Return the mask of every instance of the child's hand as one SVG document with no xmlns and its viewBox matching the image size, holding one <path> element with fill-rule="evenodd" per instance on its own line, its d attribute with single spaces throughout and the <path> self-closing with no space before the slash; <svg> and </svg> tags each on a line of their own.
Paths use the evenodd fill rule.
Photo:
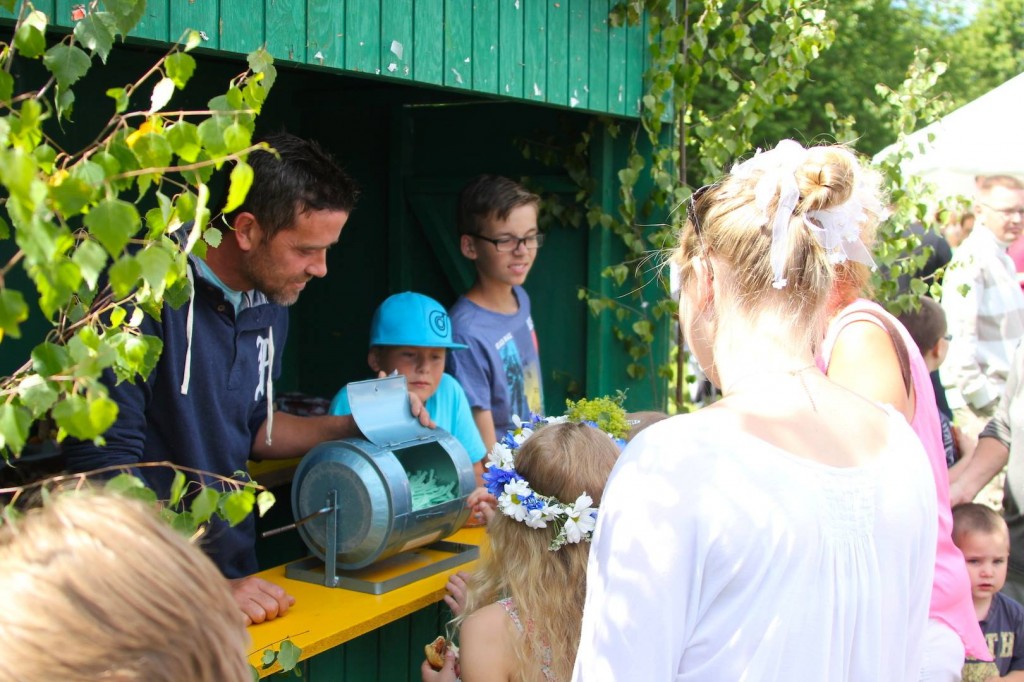
<svg viewBox="0 0 1024 682">
<path fill-rule="evenodd" d="M 456 669 L 456 659 L 453 651 L 450 648 L 446 653 L 444 667 L 439 671 L 432 668 L 429 662 L 425 658 L 421 666 L 421 676 L 422 682 L 456 682 L 458 679 L 458 673 Z"/>
<path fill-rule="evenodd" d="M 473 510 L 473 518 L 483 522 L 489 522 L 493 515 L 497 506 L 497 499 L 487 491 L 486 487 L 478 487 L 467 497 L 467 506 Z"/>
<path fill-rule="evenodd" d="M 449 580 L 446 586 L 447 593 L 443 598 L 454 616 L 458 616 L 463 612 L 466 602 L 466 597 L 468 590 L 468 583 L 472 577 L 466 571 L 460 571 L 449 576 Z"/>
</svg>

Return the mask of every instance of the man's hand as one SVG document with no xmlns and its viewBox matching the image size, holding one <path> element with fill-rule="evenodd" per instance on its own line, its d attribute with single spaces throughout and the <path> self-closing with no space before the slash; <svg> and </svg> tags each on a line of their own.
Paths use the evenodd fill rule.
<svg viewBox="0 0 1024 682">
<path fill-rule="evenodd" d="M 229 580 L 232 593 L 237 604 L 244 616 L 246 626 L 271 620 L 284 615 L 295 602 L 294 598 L 287 594 L 285 590 L 279 586 L 254 576 L 249 576 L 242 578 Z"/>
</svg>

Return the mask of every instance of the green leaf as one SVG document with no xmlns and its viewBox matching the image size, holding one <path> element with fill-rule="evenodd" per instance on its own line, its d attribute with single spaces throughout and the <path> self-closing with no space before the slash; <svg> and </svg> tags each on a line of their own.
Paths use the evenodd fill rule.
<svg viewBox="0 0 1024 682">
<path fill-rule="evenodd" d="M 93 208 L 85 218 L 84 222 L 91 232 L 113 257 L 118 257 L 128 242 L 139 230 L 141 226 L 141 219 L 134 205 L 125 201 L 117 199 L 106 199 Z"/>
<path fill-rule="evenodd" d="M 289 671 L 293 670 L 299 661 L 302 650 L 288 639 L 285 639 L 281 644 L 279 653 L 277 659 L 283 671 Z"/>
<path fill-rule="evenodd" d="M 136 254 L 136 259 L 141 267 L 142 276 L 153 290 L 156 297 L 160 299 L 164 290 L 168 273 L 174 265 L 173 256 L 165 249 L 158 246 L 151 246 Z"/>
<path fill-rule="evenodd" d="M 121 34 L 125 35 L 135 28 L 144 15 L 146 6 L 146 0 L 104 0 L 104 7 L 113 15 L 117 31 Z"/>
<path fill-rule="evenodd" d="M 138 138 L 132 148 L 142 168 L 159 171 L 169 166 L 173 155 L 173 150 L 169 141 L 162 135 L 154 133 L 148 133 Z"/>
<path fill-rule="evenodd" d="M 217 509 L 220 495 L 216 489 L 208 487 L 204 487 L 197 493 L 190 506 L 190 511 L 196 523 L 199 524 L 208 521 Z"/>
<path fill-rule="evenodd" d="M 128 296 L 135 287 L 142 274 L 141 266 L 134 257 L 125 254 L 111 266 L 108 272 L 109 282 L 116 296 L 122 298 Z"/>
<path fill-rule="evenodd" d="M 151 102 L 150 113 L 156 112 L 162 110 L 170 100 L 174 92 L 175 84 L 172 79 L 165 77 L 160 80 L 154 87 L 151 97 Z"/>
<path fill-rule="evenodd" d="M 194 534 L 197 529 L 198 524 L 193 516 L 191 512 L 186 511 L 174 515 L 171 521 L 171 527 L 176 531 L 186 536 L 190 536 Z"/>
<path fill-rule="evenodd" d="M 58 398 L 59 394 L 53 383 L 45 380 L 37 374 L 27 376 L 18 386 L 17 390 L 23 405 L 31 410 L 33 418 L 37 418 L 49 410 Z"/>
<path fill-rule="evenodd" d="M 70 362 L 70 355 L 66 347 L 48 342 L 42 342 L 32 350 L 31 356 L 33 363 L 33 370 L 39 374 L 45 377 L 61 374 Z"/>
<path fill-rule="evenodd" d="M 86 239 L 80 243 L 71 259 L 79 268 L 82 277 L 90 289 L 95 290 L 100 277 L 108 262 L 108 255 L 101 246 L 94 241 Z"/>
<path fill-rule="evenodd" d="M 221 511 L 224 517 L 231 526 L 236 526 L 251 514 L 255 503 L 255 497 L 251 490 L 237 490 L 226 493 L 221 500 Z"/>
<path fill-rule="evenodd" d="M 265 649 L 261 657 L 261 663 L 264 668 L 271 667 L 277 659 L 277 652 L 271 649 Z"/>
<path fill-rule="evenodd" d="M 99 55 L 102 62 L 106 63 L 107 57 L 113 45 L 117 30 L 115 18 L 107 12 L 91 12 L 76 24 L 73 33 L 75 38 L 90 50 Z"/>
<path fill-rule="evenodd" d="M 16 453 L 20 453 L 27 441 L 32 420 L 29 410 L 21 406 L 10 403 L 1 403 L 0 408 L 0 450 L 6 447 Z"/>
<path fill-rule="evenodd" d="M 121 494 L 133 489 L 144 488 L 145 484 L 140 478 L 132 474 L 126 473 L 121 473 L 108 480 L 104 487 L 105 491 Z"/>
<path fill-rule="evenodd" d="M 195 162 L 202 148 L 197 126 L 187 121 L 180 121 L 166 129 L 165 134 L 167 140 L 176 154 L 183 160 L 189 163 Z"/>
<path fill-rule="evenodd" d="M 276 500 L 275 496 L 269 490 L 265 490 L 256 495 L 256 503 L 258 511 L 260 517 L 263 517 L 272 507 L 275 504 Z"/>
<path fill-rule="evenodd" d="M 47 24 L 46 14 L 37 10 L 32 10 L 17 27 L 14 39 L 14 47 L 21 56 L 29 58 L 35 58 L 44 53 L 46 47 L 45 32 Z"/>
<path fill-rule="evenodd" d="M 273 58 L 271 54 L 262 47 L 248 54 L 247 59 L 250 69 L 257 74 L 263 74 L 263 83 L 266 90 L 270 90 L 273 86 L 276 76 L 276 69 L 273 65 Z"/>
<path fill-rule="evenodd" d="M 212 154 L 217 155 L 225 154 L 224 132 L 232 123 L 230 118 L 220 115 L 215 115 L 199 124 L 198 129 L 199 138 L 206 149 Z"/>
<path fill-rule="evenodd" d="M 202 43 L 202 36 L 197 30 L 189 30 L 185 40 L 185 52 L 190 51 Z"/>
<path fill-rule="evenodd" d="M 47 50 L 43 58 L 43 62 L 46 67 L 56 78 L 58 85 L 64 88 L 70 87 L 89 71 L 91 60 L 85 52 L 76 46 L 60 43 Z"/>
<path fill-rule="evenodd" d="M 115 100 L 115 112 L 120 114 L 126 111 L 129 105 L 129 98 L 125 88 L 111 88 L 106 91 L 106 95 Z"/>
<path fill-rule="evenodd" d="M 59 427 L 76 438 L 83 440 L 92 440 L 103 434 L 115 421 L 118 411 L 118 407 L 115 402 L 106 396 L 93 396 L 87 399 L 76 395 L 71 395 L 57 403 L 52 410 L 52 414 Z"/>
<path fill-rule="evenodd" d="M 186 483 L 186 477 L 182 471 L 175 471 L 174 479 L 170 488 L 168 504 L 170 506 L 174 506 L 179 503 L 184 492 Z"/>
<path fill-rule="evenodd" d="M 20 338 L 20 324 L 28 318 L 28 307 L 21 292 L 16 289 L 0 289 L 0 342 L 6 335 L 15 338 Z"/>
<path fill-rule="evenodd" d="M 178 89 L 184 89 L 186 85 L 194 73 L 196 65 L 195 59 L 189 55 L 182 52 L 177 52 L 168 56 L 165 61 L 164 67 L 168 78 L 172 80 L 175 85 Z"/>
<path fill-rule="evenodd" d="M 98 191 L 97 183 L 88 181 L 81 173 L 74 172 L 66 177 L 57 178 L 49 188 L 49 194 L 53 204 L 53 208 L 65 218 L 69 218 L 80 214 L 94 199 Z"/>
<path fill-rule="evenodd" d="M 214 227 L 207 227 L 203 233 L 203 240 L 212 247 L 216 248 L 220 245 L 223 236 L 221 230 Z"/>
<path fill-rule="evenodd" d="M 10 102 L 13 92 L 14 81 L 12 76 L 6 71 L 0 69 L 0 102 Z"/>
<path fill-rule="evenodd" d="M 251 138 L 252 130 L 238 123 L 233 123 L 224 130 L 224 143 L 228 153 L 236 153 L 244 150 L 251 145 Z"/>
<path fill-rule="evenodd" d="M 230 184 L 228 198 L 222 213 L 229 213 L 242 204 L 245 199 L 252 184 L 254 174 L 251 166 L 240 160 L 232 170 L 230 176 Z"/>
</svg>

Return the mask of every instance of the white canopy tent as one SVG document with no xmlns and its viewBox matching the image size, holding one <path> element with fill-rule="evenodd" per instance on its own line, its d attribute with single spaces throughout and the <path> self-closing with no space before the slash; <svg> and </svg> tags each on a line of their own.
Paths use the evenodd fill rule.
<svg viewBox="0 0 1024 682">
<path fill-rule="evenodd" d="M 907 137 L 908 149 L 914 155 L 901 165 L 905 176 L 918 176 L 935 184 L 940 196 L 956 194 L 971 195 L 975 176 L 1004 174 L 1024 177 L 1024 72 L 928 126 Z M 874 156 L 877 162 L 896 150 L 894 144 Z"/>
</svg>

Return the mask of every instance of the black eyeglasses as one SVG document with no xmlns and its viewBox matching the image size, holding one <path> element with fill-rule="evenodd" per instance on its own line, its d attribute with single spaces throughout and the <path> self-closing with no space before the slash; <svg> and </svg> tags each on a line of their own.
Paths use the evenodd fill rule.
<svg viewBox="0 0 1024 682">
<path fill-rule="evenodd" d="M 495 247 L 496 251 L 500 253 L 507 253 L 516 251 L 520 246 L 524 246 L 527 250 L 532 251 L 542 246 L 544 241 L 544 234 L 536 234 L 520 238 L 507 236 L 496 239 L 485 237 L 481 235 L 471 235 L 475 238 L 483 240 L 492 243 Z"/>
</svg>

